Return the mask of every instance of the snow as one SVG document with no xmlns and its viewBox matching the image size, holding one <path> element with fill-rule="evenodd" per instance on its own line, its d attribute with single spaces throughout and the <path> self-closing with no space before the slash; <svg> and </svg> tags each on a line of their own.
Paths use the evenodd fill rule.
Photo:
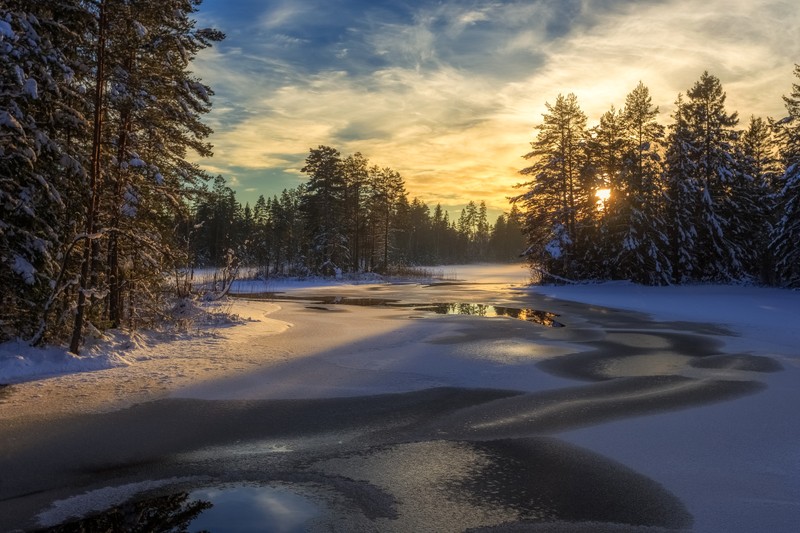
<svg viewBox="0 0 800 533">
<path fill-rule="evenodd" d="M 44 527 L 53 527 L 74 516 L 82 516 L 94 512 L 104 511 L 111 506 L 120 505 L 132 497 L 142 493 L 177 483 L 192 480 L 188 477 L 179 478 L 175 477 L 161 480 L 151 480 L 133 483 L 115 487 L 106 487 L 90 491 L 67 499 L 54 502 L 51 507 L 37 516 L 40 525 Z"/>
<path fill-rule="evenodd" d="M 571 431 L 559 436 L 569 441 L 614 459 L 658 481 L 681 498 L 695 518 L 694 530 L 707 532 L 794 531 L 800 516 L 800 417 L 795 408 L 800 402 L 800 291 L 748 286 L 697 285 L 693 286 L 647 287 L 624 282 L 589 285 L 537 287 L 530 290 L 550 297 L 648 313 L 658 320 L 709 322 L 725 325 L 738 336 L 726 338 L 726 350 L 769 356 L 780 361 L 786 369 L 766 378 L 769 387 L 761 393 L 732 401 L 670 413 L 624 420 Z"/>
<path fill-rule="evenodd" d="M 750 286 L 720 285 L 695 285 L 655 287 L 638 285 L 628 282 L 608 282 L 610 283 L 555 286 L 535 286 L 531 291 L 548 297 L 647 313 L 657 320 L 701 322 L 725 325 L 739 336 L 727 338 L 727 345 L 733 351 L 757 351 L 763 354 L 784 357 L 800 357 L 798 346 L 800 338 L 800 291 Z"/>
<path fill-rule="evenodd" d="M 117 332 L 95 341 L 85 356 L 77 357 L 57 348 L 33 349 L 18 341 L 0 345 L 0 383 L 16 383 L 15 392 L 0 399 L 0 416 L 37 414 L 39 409 L 98 412 L 158 397 L 210 399 L 323 398 L 409 391 L 441 386 L 480 387 L 533 391 L 576 385 L 575 381 L 537 371 L 537 361 L 586 349 L 543 332 L 535 343 L 515 336 L 506 319 L 496 319 L 495 336 L 464 341 L 469 334 L 461 320 L 427 318 L 406 308 L 309 305 L 302 301 L 238 301 L 184 302 L 173 312 L 184 324 L 178 333 L 144 334 L 134 337 Z M 800 419 L 800 292 L 762 287 L 709 285 L 646 287 L 624 282 L 578 285 L 528 287 L 529 271 L 519 265 L 461 265 L 435 268 L 453 285 L 448 290 L 466 300 L 504 302 L 527 295 L 647 313 L 656 321 L 714 323 L 727 327 L 733 335 L 723 337 L 726 352 L 767 356 L 781 363 L 784 371 L 767 374 L 739 371 L 719 371 L 723 379 L 755 379 L 767 385 L 764 391 L 733 400 L 671 412 L 633 417 L 562 432 L 555 436 L 619 462 L 655 480 L 681 499 L 695 518 L 694 530 L 706 532 L 791 531 L 800 520 Z M 410 299 L 429 294 L 422 283 L 393 286 L 376 280 L 313 280 L 237 281 L 232 289 L 235 293 L 280 292 L 286 295 L 351 295 L 378 298 L 396 291 Z"/>
<path fill-rule="evenodd" d="M 23 86 L 23 93 L 27 94 L 30 98 L 34 99 L 38 99 L 39 94 L 38 89 L 38 84 L 34 78 L 30 78 L 26 80 Z"/>
<path fill-rule="evenodd" d="M 94 348 L 87 356 L 77 356 L 68 352 L 65 348 L 51 346 L 40 348 L 31 347 L 22 340 L 11 341 L 0 344 L 0 383 L 11 383 L 34 380 L 64 374 L 88 372 L 129 365 L 130 361 L 124 355 L 125 343 L 116 338 L 116 347 L 112 347 L 109 343 Z"/>
<path fill-rule="evenodd" d="M 132 24 L 138 36 L 138 37 L 142 38 L 147 35 L 148 32 L 145 26 L 139 22 L 134 20 Z"/>
<path fill-rule="evenodd" d="M 12 267 L 12 271 L 21 277 L 26 284 L 31 285 L 35 284 L 35 278 L 36 270 L 31 263 L 24 258 L 18 255 L 15 255 Z"/>
<path fill-rule="evenodd" d="M 20 123 L 11 115 L 6 111 L 0 109 L 0 125 L 9 129 L 15 130 L 17 132 L 24 134 L 24 131 Z"/>
<path fill-rule="evenodd" d="M 9 23 L 5 21 L 0 19 L 0 36 L 1 36 L 7 39 L 12 40 L 15 38 L 15 34 Z"/>
</svg>

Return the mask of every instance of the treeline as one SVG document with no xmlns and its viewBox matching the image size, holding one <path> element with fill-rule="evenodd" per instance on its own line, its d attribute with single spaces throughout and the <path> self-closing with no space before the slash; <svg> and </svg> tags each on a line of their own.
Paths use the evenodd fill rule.
<svg viewBox="0 0 800 533">
<path fill-rule="evenodd" d="M 0 4 L 0 341 L 20 336 L 36 343 L 69 339 L 71 351 L 78 353 L 87 324 L 101 328 L 140 324 L 157 317 L 163 306 L 165 274 L 188 264 L 185 244 L 176 228 L 188 219 L 189 209 L 208 177 L 187 159 L 188 152 L 211 156 L 211 147 L 205 140 L 211 131 L 199 118 L 210 109 L 211 90 L 188 70 L 198 52 L 224 37 L 218 31 L 196 28 L 192 17 L 200 0 L 4 0 Z"/>
<path fill-rule="evenodd" d="M 623 109 L 610 108 L 593 128 L 587 128 L 587 119 L 573 94 L 558 96 L 554 105 L 546 104 L 547 112 L 526 158 L 532 163 L 520 172 L 531 179 L 519 185 L 525 191 L 511 200 L 522 208 L 530 264 L 548 280 L 628 279 L 647 284 L 750 281 L 794 287 L 800 286 L 800 86 L 793 83 L 791 95 L 784 97 L 788 116 L 779 120 L 751 117 L 745 128 L 740 128 L 738 115 L 725 110 L 726 95 L 718 78 L 706 72 L 688 91 L 677 98 L 671 124 L 662 126 L 648 90 L 641 82 L 627 97 Z M 800 65 L 793 72 L 800 78 Z"/>
<path fill-rule="evenodd" d="M 258 268 L 261 275 L 266 276 L 384 272 L 394 265 L 446 264 L 477 261 L 508 261 L 517 259 L 524 248 L 517 208 L 489 223 L 485 203 L 470 201 L 455 220 L 438 204 L 432 210 L 419 198 L 409 199 L 403 178 L 396 170 L 371 164 L 360 152 L 343 157 L 338 150 L 326 145 L 310 150 L 302 171 L 308 177 L 304 183 L 270 198 L 260 196 L 253 206 L 240 204 L 222 177 L 218 177 L 209 193 L 195 203 L 187 240 L 193 263 L 197 267 L 225 267 L 232 261 Z"/>
</svg>

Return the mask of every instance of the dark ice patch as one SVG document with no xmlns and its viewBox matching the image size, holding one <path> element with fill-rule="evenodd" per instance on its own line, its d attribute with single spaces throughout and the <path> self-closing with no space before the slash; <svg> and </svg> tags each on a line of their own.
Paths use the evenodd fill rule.
<svg viewBox="0 0 800 533">
<path fill-rule="evenodd" d="M 726 370 L 734 370 L 767 373 L 783 371 L 783 366 L 777 361 L 769 357 L 746 354 L 738 354 L 736 355 L 717 355 L 694 360 L 689 364 L 696 368 Z"/>
<path fill-rule="evenodd" d="M 679 376 L 655 376 L 612 380 L 591 385 L 512 396 L 464 408 L 435 420 L 435 426 L 427 428 L 431 433 L 437 432 L 450 438 L 465 439 L 483 439 L 521 437 L 553 433 L 625 418 L 688 408 L 723 401 L 758 392 L 766 388 L 764 384 L 754 381 L 697 380 Z"/>
<path fill-rule="evenodd" d="M 489 459 L 490 464 L 478 474 L 456 488 L 452 497 L 466 493 L 477 505 L 486 503 L 515 510 L 521 519 L 530 523 L 577 522 L 598 522 L 652 527 L 681 528 L 691 526 L 692 517 L 681 502 L 659 484 L 618 463 L 583 449 L 546 437 L 490 441 L 475 444 Z"/>
</svg>

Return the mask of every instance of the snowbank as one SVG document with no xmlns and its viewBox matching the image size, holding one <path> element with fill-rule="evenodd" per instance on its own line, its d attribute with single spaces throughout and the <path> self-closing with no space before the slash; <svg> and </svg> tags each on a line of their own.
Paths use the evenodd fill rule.
<svg viewBox="0 0 800 533">
<path fill-rule="evenodd" d="M 579 302 L 606 307 L 637 311 L 650 314 L 655 320 L 712 323 L 726 326 L 739 336 L 728 340 L 729 349 L 740 351 L 757 351 L 764 355 L 775 355 L 793 357 L 800 357 L 800 291 L 750 286 L 722 285 L 695 285 L 654 287 L 637 285 L 629 282 L 608 282 L 610 283 L 558 286 L 533 286 L 528 290 L 552 298 Z"/>
</svg>

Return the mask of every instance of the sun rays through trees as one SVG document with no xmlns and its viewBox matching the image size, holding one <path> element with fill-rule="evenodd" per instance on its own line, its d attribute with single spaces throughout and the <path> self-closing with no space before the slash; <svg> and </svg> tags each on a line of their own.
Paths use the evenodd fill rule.
<svg viewBox="0 0 800 533">
<path fill-rule="evenodd" d="M 725 110 L 726 95 L 718 78 L 705 71 L 697 82 L 677 98 L 671 124 L 666 128 L 657 122 L 658 112 L 646 87 L 641 83 L 627 96 L 623 110 L 609 109 L 591 129 L 575 95 L 558 95 L 553 105 L 548 104 L 530 152 L 523 156 L 532 163 L 519 172 L 530 180 L 517 185 L 524 191 L 510 200 L 523 208 L 523 225 L 528 245 L 526 254 L 532 266 L 551 280 L 604 279 L 628 279 L 646 284 L 753 281 L 791 286 L 800 285 L 797 266 L 800 243 L 798 204 L 798 142 L 800 127 L 800 89 L 794 83 L 792 95 L 785 97 L 788 116 L 778 121 L 752 117 L 745 129 L 740 129 L 738 113 Z"/>
</svg>

